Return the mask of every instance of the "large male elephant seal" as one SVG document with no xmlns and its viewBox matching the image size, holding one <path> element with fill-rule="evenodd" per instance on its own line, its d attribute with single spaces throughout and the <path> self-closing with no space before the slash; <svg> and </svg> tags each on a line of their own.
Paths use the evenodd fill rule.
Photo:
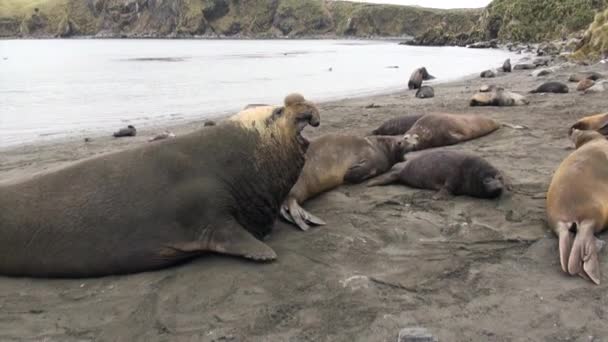
<svg viewBox="0 0 608 342">
<path fill-rule="evenodd" d="M 429 74 L 425 67 L 421 67 L 421 68 L 416 69 L 412 74 L 408 83 L 408 87 L 410 90 L 413 89 L 419 89 L 421 86 L 423 81 L 435 79 L 435 77 Z"/>
<path fill-rule="evenodd" d="M 85 160 L 59 170 L 16 183 L 0 186 L 0 273 L 6 275 L 52 277 L 80 277 L 130 273 L 162 268 L 207 252 L 214 252 L 261 261 L 276 259 L 275 251 L 258 239 L 270 233 L 282 202 L 297 180 L 305 161 L 306 141 L 299 132 L 307 125 L 318 126 L 320 118 L 316 107 L 299 95 L 289 95 L 281 107 L 271 107 L 242 112 L 221 124 L 159 143 Z"/>
<path fill-rule="evenodd" d="M 585 117 L 579 120 L 571 126 L 569 130 L 570 136 L 575 129 L 582 130 L 589 130 L 596 131 L 600 133 L 605 136 L 608 136 L 608 113 L 603 113 Z"/>
<path fill-rule="evenodd" d="M 358 137 L 360 136 L 328 134 L 312 141 L 306 155 L 306 162 L 298 181 L 291 190 L 281 209 L 282 217 L 293 223 L 303 230 L 308 230 L 310 225 L 325 225 L 324 221 L 301 208 L 300 204 L 309 199 L 344 183 L 356 184 L 387 171 L 396 163 L 404 160 L 403 137 L 381 136 Z"/>
<path fill-rule="evenodd" d="M 372 131 L 372 135 L 402 135 L 410 129 L 414 124 L 417 121 L 424 115 L 422 114 L 410 114 L 408 115 L 400 116 L 386 121 L 380 126 L 376 129 Z"/>
<path fill-rule="evenodd" d="M 594 234 L 598 233 L 605 229 L 608 224 L 608 140 L 598 132 L 574 130 L 571 136 L 576 146 L 576 150 L 563 161 L 553 176 L 547 195 L 547 211 L 548 223 L 559 238 L 559 249 L 560 261 L 563 271 L 573 275 L 580 275 L 591 280 L 596 284 L 600 284 L 600 273 L 598 253 L 598 241 Z"/>
<path fill-rule="evenodd" d="M 458 196 L 465 195 L 481 198 L 494 198 L 500 196 L 505 186 L 502 173 L 484 159 L 475 155 L 457 151 L 435 150 L 433 151 L 425 151 L 413 157 L 408 156 L 406 161 L 395 165 L 390 171 L 371 180 L 367 186 L 385 185 L 399 182 L 412 187 L 439 191 L 438 198 L 450 194 Z"/>
<path fill-rule="evenodd" d="M 404 138 L 406 142 L 405 147 L 407 151 L 414 151 L 436 147 L 451 145 L 484 136 L 498 129 L 502 125 L 497 122 L 489 118 L 478 115 L 454 114 L 427 114 L 421 118 L 405 133 Z"/>
<path fill-rule="evenodd" d="M 547 82 L 542 84 L 535 89 L 529 92 L 532 93 L 568 93 L 569 89 L 567 85 L 560 82 Z"/>
</svg>

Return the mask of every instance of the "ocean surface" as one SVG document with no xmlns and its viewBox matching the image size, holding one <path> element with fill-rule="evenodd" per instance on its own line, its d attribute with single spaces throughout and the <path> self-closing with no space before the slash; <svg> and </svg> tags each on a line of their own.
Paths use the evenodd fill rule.
<svg viewBox="0 0 608 342">
<path fill-rule="evenodd" d="M 311 40 L 0 40 L 0 147 L 63 137 L 110 133 L 130 123 L 138 127 L 150 125 L 176 124 L 199 119 L 219 117 L 237 111 L 250 103 L 279 104 L 287 93 L 300 92 L 309 100 L 320 101 L 405 89 L 411 72 L 417 67 L 424 66 L 437 78 L 434 83 L 458 79 L 501 64 L 510 54 L 502 50 L 472 49 L 448 47 L 411 47 L 383 41 Z"/>
</svg>

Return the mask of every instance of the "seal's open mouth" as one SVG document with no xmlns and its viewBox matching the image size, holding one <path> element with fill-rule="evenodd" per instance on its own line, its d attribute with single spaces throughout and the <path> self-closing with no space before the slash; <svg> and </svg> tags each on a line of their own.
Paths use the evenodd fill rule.
<svg viewBox="0 0 608 342">
<path fill-rule="evenodd" d="M 302 132 L 300 130 L 297 134 L 297 140 L 299 144 L 305 147 L 308 147 L 310 143 L 308 139 L 300 133 Z"/>
</svg>

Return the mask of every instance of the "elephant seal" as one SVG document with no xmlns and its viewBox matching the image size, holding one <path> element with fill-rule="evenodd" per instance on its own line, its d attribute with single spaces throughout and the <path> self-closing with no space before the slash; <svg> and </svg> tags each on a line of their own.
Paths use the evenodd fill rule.
<svg viewBox="0 0 608 342">
<path fill-rule="evenodd" d="M 408 152 L 443 146 L 452 145 L 480 137 L 484 136 L 498 129 L 501 125 L 497 122 L 489 118 L 478 115 L 456 114 L 426 114 L 416 122 L 404 135 L 405 143 L 405 148 Z"/>
<path fill-rule="evenodd" d="M 502 68 L 503 72 L 512 72 L 511 60 L 509 59 L 507 59 L 503 64 Z"/>
<path fill-rule="evenodd" d="M 528 105 L 529 103 L 525 96 L 512 92 L 506 90 L 502 88 L 496 88 L 492 89 L 488 89 L 491 91 L 483 92 L 479 92 L 473 95 L 473 96 L 469 102 L 470 106 L 515 106 Z"/>
<path fill-rule="evenodd" d="M 496 72 L 495 72 L 492 70 L 486 70 L 482 72 L 481 71 L 480 77 L 483 78 L 493 78 L 497 76 Z"/>
<path fill-rule="evenodd" d="M 603 80 L 599 80 L 601 81 L 598 81 L 592 86 L 584 91 L 584 94 L 600 93 L 605 92 L 608 88 L 608 81 Z"/>
<path fill-rule="evenodd" d="M 418 98 L 424 99 L 425 98 L 432 98 L 435 96 L 433 87 L 428 86 L 421 86 L 418 90 L 415 96 Z"/>
<path fill-rule="evenodd" d="M 203 126 L 206 127 L 215 126 L 216 124 L 216 122 L 212 120 L 207 120 L 205 121 Z"/>
<path fill-rule="evenodd" d="M 608 113 L 603 113 L 585 117 L 579 120 L 570 127 L 569 132 L 570 136 L 574 130 L 580 130 L 585 131 L 587 130 L 596 131 L 605 136 L 608 136 Z"/>
<path fill-rule="evenodd" d="M 137 131 L 135 127 L 133 125 L 129 125 L 125 128 L 123 128 L 118 131 L 113 133 L 113 137 L 132 137 L 136 136 Z"/>
<path fill-rule="evenodd" d="M 584 79 L 579 82 L 578 83 L 576 89 L 578 91 L 584 91 L 592 87 L 595 83 L 593 80 L 589 79 Z"/>
<path fill-rule="evenodd" d="M 412 187 L 439 191 L 437 198 L 450 194 L 458 196 L 465 195 L 481 198 L 494 198 L 501 195 L 505 186 L 502 173 L 484 159 L 473 154 L 456 151 L 440 150 L 423 152 L 413 157 L 406 156 L 406 161 L 397 164 L 388 172 L 373 179 L 368 183 L 369 187 L 397 183 L 401 183 Z"/>
<path fill-rule="evenodd" d="M 131 273 L 163 268 L 208 252 L 220 253 L 260 261 L 276 259 L 276 252 L 258 239 L 270 233 L 283 201 L 297 180 L 305 161 L 306 141 L 300 134 L 305 125 L 319 126 L 320 118 L 316 107 L 299 95 L 289 95 L 284 106 L 269 109 L 244 111 L 216 126 L 207 128 L 160 143 L 88 159 L 58 170 L 19 182 L 0 186 L 0 274 L 18 276 L 49 277 L 84 277 Z"/>
<path fill-rule="evenodd" d="M 547 82 L 542 84 L 538 87 L 530 92 L 531 93 L 568 93 L 569 89 L 567 85 L 560 82 Z"/>
<path fill-rule="evenodd" d="M 177 136 L 172 132 L 168 131 L 164 131 L 164 132 L 158 134 L 148 139 L 148 142 L 152 142 L 156 141 L 163 140 L 171 138 L 175 138 Z"/>
<path fill-rule="evenodd" d="M 479 89 L 478 91 L 481 92 L 490 92 L 498 90 L 504 90 L 504 88 L 496 86 L 497 85 L 482 85 Z"/>
<path fill-rule="evenodd" d="M 406 133 L 414 124 L 417 121 L 424 115 L 422 114 L 411 114 L 397 117 L 386 121 L 379 127 L 371 132 L 371 135 L 383 135 L 387 136 L 392 135 L 402 135 Z"/>
<path fill-rule="evenodd" d="M 536 64 L 530 63 L 519 63 L 521 64 L 516 64 L 513 68 L 513 70 L 529 70 L 534 69 L 538 66 Z"/>
<path fill-rule="evenodd" d="M 581 80 L 588 79 L 594 81 L 596 81 L 604 77 L 603 76 L 603 75 L 599 73 L 595 72 L 581 72 L 570 75 L 569 80 L 571 82 L 580 82 Z"/>
<path fill-rule="evenodd" d="M 425 67 L 421 67 L 421 68 L 416 69 L 412 74 L 408 83 L 408 87 L 410 90 L 415 89 L 417 89 L 421 87 L 423 81 L 435 79 L 435 77 L 429 74 Z"/>
<path fill-rule="evenodd" d="M 547 212 L 548 224 L 558 237 L 560 261 L 563 271 L 573 275 L 580 275 L 589 279 L 596 284 L 600 284 L 601 279 L 598 254 L 598 240 L 594 235 L 604 230 L 608 224 L 608 140 L 598 132 L 574 130 L 571 137 L 575 144 L 576 150 L 566 157 L 554 174 L 547 195 Z"/>
<path fill-rule="evenodd" d="M 329 134 L 312 141 L 306 155 L 306 162 L 299 178 L 281 207 L 281 216 L 286 220 L 296 225 L 303 230 L 308 230 L 311 225 L 325 225 L 324 221 L 303 209 L 300 205 L 305 201 L 345 183 L 357 184 L 387 171 L 396 163 L 402 161 L 405 153 L 402 137 L 386 136 L 375 136 L 363 137 L 348 135 Z"/>
</svg>

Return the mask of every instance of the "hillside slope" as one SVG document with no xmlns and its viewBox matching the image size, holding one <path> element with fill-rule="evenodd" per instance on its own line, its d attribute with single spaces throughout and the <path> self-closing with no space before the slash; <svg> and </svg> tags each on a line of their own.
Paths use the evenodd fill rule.
<svg viewBox="0 0 608 342">
<path fill-rule="evenodd" d="M 593 60 L 603 58 L 608 58 L 608 9 L 603 12 L 597 14 L 593 23 L 589 27 L 585 33 L 582 40 L 580 49 L 575 53 L 574 57 L 581 59 L 591 59 Z"/>
<path fill-rule="evenodd" d="M 0 36 L 36 37 L 59 36 L 76 36 L 83 35 L 105 37 L 187 37 L 194 36 L 217 37 L 257 37 L 350 36 L 361 37 L 378 36 L 403 37 L 420 35 L 430 27 L 441 26 L 451 33 L 471 30 L 479 18 L 480 10 L 442 10 L 390 5 L 377 5 L 337 1 L 315 0 L 175 0 L 171 1 L 155 0 L 3 0 L 0 4 Z"/>
</svg>

